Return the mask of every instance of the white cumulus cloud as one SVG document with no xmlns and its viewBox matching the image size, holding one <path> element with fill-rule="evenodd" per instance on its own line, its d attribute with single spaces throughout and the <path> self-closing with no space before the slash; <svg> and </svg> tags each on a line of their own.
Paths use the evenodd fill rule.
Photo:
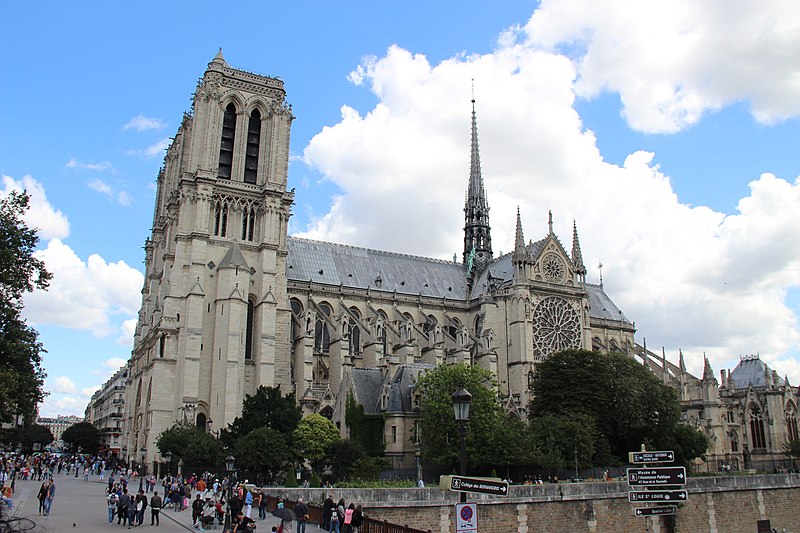
<svg viewBox="0 0 800 533">
<path fill-rule="evenodd" d="M 579 96 L 591 98 L 604 90 L 619 93 L 623 106 L 623 114 L 634 129 L 647 132 L 673 132 L 695 123 L 705 113 L 739 101 L 746 101 L 758 121 L 770 123 L 798 116 L 800 104 L 797 94 L 800 71 L 800 4 L 793 0 L 746 1 L 709 0 L 698 2 L 691 0 L 544 0 L 518 36 L 525 43 L 564 53 L 574 58 L 577 69 L 576 91 Z"/>
<path fill-rule="evenodd" d="M 639 342 L 646 336 L 650 347 L 666 345 L 673 360 L 682 346 L 691 370 L 701 371 L 704 351 L 717 369 L 733 366 L 741 354 L 758 352 L 778 369 L 785 369 L 795 383 L 800 382 L 800 369 L 790 353 L 800 340 L 796 314 L 786 303 L 787 290 L 800 286 L 800 188 L 799 180 L 767 174 L 751 177 L 750 194 L 741 199 L 733 216 L 682 202 L 657 164 L 657 153 L 633 152 L 621 166 L 607 163 L 598 150 L 593 133 L 585 129 L 573 104 L 587 89 L 580 59 L 506 35 L 492 54 L 453 57 L 438 64 L 398 47 L 391 47 L 383 57 L 366 59 L 350 78 L 372 92 L 379 102 L 364 115 L 344 105 L 339 122 L 320 131 L 304 149 L 304 161 L 341 190 L 328 213 L 319 214 L 302 236 L 449 259 L 461 253 L 464 194 L 469 173 L 471 79 L 475 79 L 482 170 L 487 189 L 495 253 L 512 251 L 516 208 L 521 209 L 526 240 L 546 237 L 548 210 L 553 210 L 556 232 L 569 249 L 574 218 L 577 222 L 590 281 L 598 281 L 597 263 L 603 262 L 606 291 L 637 325 Z M 640 104 L 660 120 L 675 116 L 653 99 Z M 545 0 L 542 14 L 533 15 L 532 26 L 553 7 Z M 761 101 L 745 90 L 737 97 L 748 98 L 754 107 Z M 793 72 L 789 58 L 782 74 Z"/>
<path fill-rule="evenodd" d="M 58 238 L 62 239 L 67 237 L 70 233 L 70 226 L 67 218 L 61 211 L 54 208 L 47 199 L 43 185 L 29 175 L 24 176 L 20 182 L 9 176 L 2 175 L 4 190 L 0 191 L 0 197 L 9 194 L 13 191 L 26 191 L 30 197 L 29 208 L 23 219 L 29 227 L 38 228 L 38 234 L 44 239 Z"/>
<path fill-rule="evenodd" d="M 108 263 L 99 255 L 93 254 L 85 261 L 79 258 L 69 246 L 56 238 L 48 242 L 47 248 L 36 252 L 36 256 L 44 261 L 48 270 L 54 275 L 48 291 L 36 290 L 25 298 L 26 305 L 25 312 L 28 319 L 35 323 L 45 323 L 89 331 L 100 338 L 120 331 L 111 321 L 113 316 L 131 317 L 136 315 L 140 302 L 140 292 L 143 282 L 143 274 L 123 261 Z"/>
<path fill-rule="evenodd" d="M 74 394 L 78 392 L 75 383 L 69 378 L 65 376 L 58 376 L 55 380 L 53 391 L 60 393 Z"/>
<path fill-rule="evenodd" d="M 141 114 L 140 114 L 130 119 L 130 121 L 123 126 L 123 130 L 127 130 L 132 129 L 138 132 L 154 129 L 162 129 L 167 125 L 162 119 L 151 117 L 147 117 Z"/>
</svg>

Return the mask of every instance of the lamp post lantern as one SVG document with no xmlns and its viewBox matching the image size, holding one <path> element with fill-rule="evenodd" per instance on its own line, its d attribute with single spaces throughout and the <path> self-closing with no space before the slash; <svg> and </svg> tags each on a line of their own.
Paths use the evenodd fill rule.
<svg viewBox="0 0 800 533">
<path fill-rule="evenodd" d="M 235 473 L 235 457 L 229 454 L 225 459 L 225 468 L 229 475 L 228 492 L 224 528 L 224 532 L 231 532 L 231 510 L 230 501 L 232 497 Z"/>
<path fill-rule="evenodd" d="M 452 401 L 454 410 L 454 414 L 458 427 L 458 432 L 460 440 L 460 449 L 459 453 L 460 463 L 460 476 L 466 476 L 467 470 L 466 444 L 467 426 L 472 396 L 466 389 L 461 388 L 452 395 Z M 466 492 L 461 492 L 461 502 L 466 503 Z"/>
</svg>

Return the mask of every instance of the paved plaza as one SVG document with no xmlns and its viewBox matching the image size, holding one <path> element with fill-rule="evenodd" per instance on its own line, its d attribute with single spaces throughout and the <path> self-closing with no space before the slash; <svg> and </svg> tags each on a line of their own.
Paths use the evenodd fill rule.
<svg viewBox="0 0 800 533">
<path fill-rule="evenodd" d="M 13 498 L 15 506 L 9 515 L 31 519 L 38 526 L 34 531 L 61 533 L 77 532 L 90 533 L 128 530 L 127 526 L 117 525 L 116 520 L 110 525 L 107 520 L 106 489 L 108 483 L 99 481 L 98 476 L 93 476 L 87 483 L 81 478 L 56 474 L 54 478 L 57 489 L 50 516 L 38 515 L 38 501 L 36 497 L 42 481 L 17 481 Z M 160 527 L 150 526 L 150 508 L 145 511 L 145 520 L 141 528 L 152 528 L 164 533 L 194 531 L 200 531 L 192 527 L 192 518 L 190 508 L 179 513 L 167 508 L 161 511 Z M 279 520 L 270 514 L 265 521 L 257 521 L 257 531 L 270 533 L 272 526 L 279 525 Z M 308 524 L 307 533 L 318 533 L 322 530 L 315 526 Z M 131 484 L 131 493 L 138 491 L 138 484 Z M 293 531 L 296 531 L 296 523 L 293 523 Z M 257 518 L 257 510 L 252 515 Z M 216 530 L 222 532 L 222 526 Z M 161 494 L 160 486 L 156 489 Z"/>
</svg>

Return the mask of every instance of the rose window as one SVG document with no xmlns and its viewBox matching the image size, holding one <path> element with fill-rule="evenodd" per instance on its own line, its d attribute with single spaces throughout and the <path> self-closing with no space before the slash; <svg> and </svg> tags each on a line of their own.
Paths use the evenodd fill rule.
<svg viewBox="0 0 800 533">
<path fill-rule="evenodd" d="M 567 301 L 562 298 L 554 297 L 547 297 L 538 304 L 533 314 L 534 352 L 534 360 L 541 360 L 553 353 L 568 349 L 576 349 L 580 347 L 581 327 L 579 315 Z"/>
</svg>

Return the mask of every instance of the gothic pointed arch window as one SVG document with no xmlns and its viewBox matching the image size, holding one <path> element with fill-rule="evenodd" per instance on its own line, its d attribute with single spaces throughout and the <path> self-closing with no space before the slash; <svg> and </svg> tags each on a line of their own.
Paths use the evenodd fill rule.
<svg viewBox="0 0 800 533">
<path fill-rule="evenodd" d="M 378 316 L 376 324 L 376 337 L 380 346 L 381 352 L 384 355 L 388 354 L 388 344 L 387 337 L 386 325 L 388 318 L 385 312 L 378 310 L 377 312 Z"/>
<path fill-rule="evenodd" d="M 205 414 L 201 412 L 197 414 L 196 419 L 196 426 L 197 430 L 204 432 L 206 431 L 207 422 L 207 418 Z"/>
<path fill-rule="evenodd" d="M 241 239 L 244 241 L 254 241 L 255 217 L 255 209 L 252 207 L 244 206 L 242 209 L 242 216 Z"/>
<path fill-rule="evenodd" d="M 214 205 L 214 228 L 213 235 L 223 237 L 227 236 L 228 214 L 228 203 L 224 200 L 217 200 Z"/>
<path fill-rule="evenodd" d="M 258 109 L 254 109 L 250 115 L 248 123 L 247 144 L 246 149 L 244 179 L 245 183 L 255 184 L 257 181 L 257 174 L 259 154 L 260 135 L 261 127 L 261 115 Z"/>
<path fill-rule="evenodd" d="M 246 321 L 245 344 L 245 352 L 244 354 L 245 360 L 251 360 L 253 356 L 254 333 L 255 317 L 254 318 L 255 310 L 255 306 L 254 301 L 251 297 L 248 301 Z"/>
<path fill-rule="evenodd" d="M 349 310 L 351 315 L 348 319 L 348 351 L 350 355 L 360 355 L 362 351 L 361 347 L 360 330 L 356 319 L 360 319 L 360 311 L 355 307 L 351 307 Z"/>
<path fill-rule="evenodd" d="M 293 344 L 295 342 L 303 336 L 302 328 L 298 326 L 298 324 L 303 325 L 303 306 L 301 302 L 295 298 L 291 298 L 290 303 L 293 316 L 291 320 L 291 339 Z"/>
<path fill-rule="evenodd" d="M 749 422 L 751 437 L 751 447 L 754 449 L 762 449 L 766 448 L 766 440 L 763 414 L 760 408 L 756 405 L 751 405 L 749 412 Z"/>
<path fill-rule="evenodd" d="M 319 306 L 320 315 L 317 316 L 315 327 L 314 348 L 314 352 L 320 354 L 326 354 L 329 352 L 330 340 L 330 330 L 325 318 L 326 317 L 330 318 L 332 314 L 332 310 L 329 304 L 322 302 Z"/>
<path fill-rule="evenodd" d="M 219 164 L 218 177 L 226 179 L 231 179 L 237 114 L 236 109 L 233 103 L 229 103 L 224 112 L 219 157 Z"/>
<path fill-rule="evenodd" d="M 429 340 L 429 341 L 434 342 L 433 336 L 438 322 L 436 318 L 432 315 L 428 315 L 426 318 L 426 322 L 423 326 L 423 332 Z"/>
<path fill-rule="evenodd" d="M 799 440 L 798 429 L 796 414 L 796 409 L 791 403 L 787 405 L 785 413 L 787 432 L 787 436 L 789 441 L 795 441 Z"/>
<path fill-rule="evenodd" d="M 739 440 L 736 431 L 732 430 L 731 430 L 729 434 L 730 440 L 730 451 L 733 452 L 738 452 L 739 448 Z"/>
</svg>

